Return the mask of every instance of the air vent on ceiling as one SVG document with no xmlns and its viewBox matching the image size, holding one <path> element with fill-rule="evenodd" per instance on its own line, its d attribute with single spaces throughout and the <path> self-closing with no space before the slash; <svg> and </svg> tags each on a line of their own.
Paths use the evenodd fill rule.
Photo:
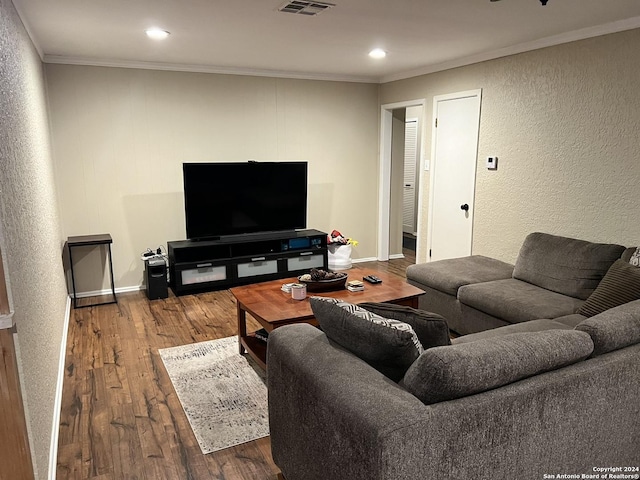
<svg viewBox="0 0 640 480">
<path fill-rule="evenodd" d="M 317 15 L 331 7 L 335 7 L 335 4 L 302 0 L 294 0 L 284 4 L 279 9 L 280 12 L 299 14 L 311 16 Z"/>
</svg>

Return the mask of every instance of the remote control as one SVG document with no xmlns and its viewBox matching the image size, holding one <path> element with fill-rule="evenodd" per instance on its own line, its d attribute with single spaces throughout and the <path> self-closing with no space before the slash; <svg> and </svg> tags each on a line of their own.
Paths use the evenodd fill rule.
<svg viewBox="0 0 640 480">
<path fill-rule="evenodd" d="M 382 280 L 376 276 L 374 275 L 368 275 L 363 277 L 363 280 L 373 284 L 377 284 L 382 283 Z"/>
</svg>

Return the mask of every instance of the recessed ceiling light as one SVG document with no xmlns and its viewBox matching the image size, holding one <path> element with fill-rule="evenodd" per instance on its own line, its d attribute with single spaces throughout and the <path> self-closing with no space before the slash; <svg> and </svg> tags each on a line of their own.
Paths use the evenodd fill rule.
<svg viewBox="0 0 640 480">
<path fill-rule="evenodd" d="M 377 48 L 370 51 L 369 54 L 370 57 L 377 59 L 385 58 L 387 54 L 387 52 L 379 48 Z"/>
<path fill-rule="evenodd" d="M 163 30 L 159 28 L 150 28 L 145 31 L 145 32 L 149 38 L 151 38 L 155 40 L 161 40 L 167 38 L 170 34 L 170 32 Z"/>
</svg>

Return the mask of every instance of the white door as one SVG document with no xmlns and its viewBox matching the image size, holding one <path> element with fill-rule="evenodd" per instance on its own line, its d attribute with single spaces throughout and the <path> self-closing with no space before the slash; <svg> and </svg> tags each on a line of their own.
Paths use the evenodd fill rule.
<svg viewBox="0 0 640 480">
<path fill-rule="evenodd" d="M 413 234 L 416 232 L 415 218 L 416 202 L 416 172 L 417 156 L 418 124 L 417 120 L 407 120 L 405 124 L 404 163 L 403 196 L 403 232 Z"/>
<path fill-rule="evenodd" d="M 481 90 L 468 92 L 434 97 L 434 122 L 432 148 L 432 169 L 430 195 L 429 236 L 429 248 L 428 257 L 430 261 L 471 255 L 473 216 L 481 95 Z"/>
</svg>

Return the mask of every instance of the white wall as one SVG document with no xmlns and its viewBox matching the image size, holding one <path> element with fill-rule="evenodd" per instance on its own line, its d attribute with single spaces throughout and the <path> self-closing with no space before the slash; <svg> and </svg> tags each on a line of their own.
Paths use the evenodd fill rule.
<svg viewBox="0 0 640 480">
<path fill-rule="evenodd" d="M 3 249 L 6 254 L 6 273 L 9 278 L 17 329 L 18 362 L 24 387 L 22 392 L 33 449 L 32 453 L 38 478 L 47 478 L 60 351 L 63 334 L 67 298 L 61 259 L 62 244 L 48 129 L 43 72 L 40 60 L 10 0 L 0 0 L 0 49 L 2 59 L 0 66 L 0 232 L 4 242 Z"/>
<path fill-rule="evenodd" d="M 381 85 L 381 104 L 427 97 L 425 117 L 428 121 L 425 151 L 430 153 L 432 105 L 432 96 L 482 87 L 482 101 L 473 243 L 473 252 L 513 262 L 525 236 L 533 230 L 603 242 L 613 242 L 630 246 L 640 244 L 640 223 L 634 219 L 640 208 L 640 115 L 640 29 L 623 32 L 543 49 L 442 72 Z M 429 174 L 425 171 L 422 179 L 423 219 L 421 237 L 426 237 Z M 499 156 L 498 171 L 484 169 L 485 156 Z"/>
<path fill-rule="evenodd" d="M 329 232 L 334 228 L 361 242 L 354 252 L 354 258 L 376 256 L 377 186 L 378 85 L 364 84 L 79 66 L 46 65 L 46 75 L 49 94 L 54 154 L 64 236 L 107 233 L 112 235 L 116 287 L 136 286 L 142 283 L 142 263 L 139 256 L 145 249 L 185 238 L 182 162 L 268 160 L 309 160 L 309 201 L 308 226 Z M 106 288 L 105 279 L 92 276 L 96 268 L 88 255 L 78 263 L 79 292 Z"/>
</svg>

